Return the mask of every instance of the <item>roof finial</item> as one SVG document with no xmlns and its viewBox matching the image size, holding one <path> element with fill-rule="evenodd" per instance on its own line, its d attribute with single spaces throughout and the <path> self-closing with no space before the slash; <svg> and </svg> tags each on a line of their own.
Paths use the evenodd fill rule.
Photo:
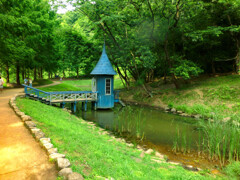
<svg viewBox="0 0 240 180">
<path fill-rule="evenodd" d="M 104 39 L 103 52 L 101 53 L 106 53 L 105 44 L 105 37 Z"/>
</svg>

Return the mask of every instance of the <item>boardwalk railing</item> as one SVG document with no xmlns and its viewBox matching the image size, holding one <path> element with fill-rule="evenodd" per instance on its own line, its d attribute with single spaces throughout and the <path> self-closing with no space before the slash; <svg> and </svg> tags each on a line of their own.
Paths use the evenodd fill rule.
<svg viewBox="0 0 240 180">
<path fill-rule="evenodd" d="M 31 96 L 39 99 L 47 101 L 51 103 L 59 103 L 68 102 L 87 101 L 97 101 L 97 93 L 99 92 L 85 91 L 69 91 L 53 92 L 49 92 L 43 91 L 39 89 L 34 88 L 23 84 L 25 92 L 26 95 L 31 97 Z"/>
</svg>

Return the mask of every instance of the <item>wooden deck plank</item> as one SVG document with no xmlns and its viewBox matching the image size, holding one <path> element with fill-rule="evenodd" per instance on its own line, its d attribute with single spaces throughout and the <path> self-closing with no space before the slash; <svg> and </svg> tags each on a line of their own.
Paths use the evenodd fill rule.
<svg viewBox="0 0 240 180">
<path fill-rule="evenodd" d="M 90 98 L 85 99 L 87 98 L 85 98 L 81 98 L 83 99 L 78 99 L 74 100 L 76 99 L 71 99 L 57 100 L 51 100 L 51 103 L 55 103 L 68 102 L 73 102 L 78 101 L 76 102 L 87 101 L 96 101 L 96 99 Z"/>
</svg>

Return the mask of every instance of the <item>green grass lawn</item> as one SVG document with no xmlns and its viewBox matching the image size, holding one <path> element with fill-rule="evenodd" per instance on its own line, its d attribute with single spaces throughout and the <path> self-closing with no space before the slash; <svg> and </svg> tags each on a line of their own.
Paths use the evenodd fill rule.
<svg viewBox="0 0 240 180">
<path fill-rule="evenodd" d="M 39 80 L 34 80 L 33 82 L 33 86 L 38 86 L 51 84 L 54 82 L 48 79 L 37 79 Z"/>
<path fill-rule="evenodd" d="M 63 80 L 62 83 L 54 86 L 40 88 L 38 88 L 49 92 L 52 91 L 91 91 L 91 86 L 92 80 L 90 79 L 85 79 L 81 80 Z M 123 86 L 122 82 L 120 78 L 115 78 L 114 81 L 114 89 L 122 89 L 123 87 Z"/>
<path fill-rule="evenodd" d="M 46 136 L 51 138 L 52 142 L 58 149 L 60 153 L 64 153 L 71 163 L 73 171 L 83 174 L 86 179 L 97 179 L 97 175 L 108 178 L 121 179 L 133 179 L 131 180 L 140 179 L 147 179 L 145 180 L 154 179 L 181 179 L 185 180 L 189 179 L 209 179 L 210 177 L 206 174 L 203 176 L 198 173 L 185 170 L 180 166 L 176 166 L 165 162 L 157 163 L 151 160 L 152 155 L 145 155 L 142 159 L 140 156 L 141 152 L 137 149 L 128 147 L 125 143 L 118 142 L 110 136 L 106 134 L 100 134 L 99 128 L 92 128 L 81 119 L 59 108 L 50 106 L 39 102 L 23 98 L 17 98 L 17 104 L 25 114 L 30 115 L 36 122 L 38 127 L 42 129 Z"/>
</svg>

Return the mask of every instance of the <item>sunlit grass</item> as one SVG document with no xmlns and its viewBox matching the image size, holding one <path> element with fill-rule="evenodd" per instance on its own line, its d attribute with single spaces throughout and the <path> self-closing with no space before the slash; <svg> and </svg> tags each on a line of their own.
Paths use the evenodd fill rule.
<svg viewBox="0 0 240 180">
<path fill-rule="evenodd" d="M 60 82 L 62 83 L 54 86 L 39 88 L 42 90 L 50 92 L 55 91 L 91 91 L 91 86 L 92 80 L 90 79 L 85 79 L 81 80 L 64 80 Z M 123 88 L 123 85 L 121 79 L 117 78 L 114 81 L 114 87 L 115 89 L 119 89 Z"/>
<path fill-rule="evenodd" d="M 98 176 L 109 178 L 111 177 L 115 179 L 190 179 L 208 179 L 208 177 L 202 176 L 200 174 L 188 171 L 179 166 L 171 165 L 167 163 L 158 163 L 151 161 L 151 155 L 145 155 L 142 159 L 140 156 L 141 152 L 136 149 L 127 147 L 125 144 L 115 141 L 108 135 L 99 135 L 99 128 L 92 129 L 84 121 L 69 113 L 58 108 L 50 106 L 34 101 L 28 99 L 18 98 L 17 103 L 21 110 L 33 117 L 37 124 L 52 141 L 55 147 L 57 147 L 60 153 L 64 153 L 71 162 L 73 171 L 83 174 L 86 179 L 94 179 Z"/>
</svg>

